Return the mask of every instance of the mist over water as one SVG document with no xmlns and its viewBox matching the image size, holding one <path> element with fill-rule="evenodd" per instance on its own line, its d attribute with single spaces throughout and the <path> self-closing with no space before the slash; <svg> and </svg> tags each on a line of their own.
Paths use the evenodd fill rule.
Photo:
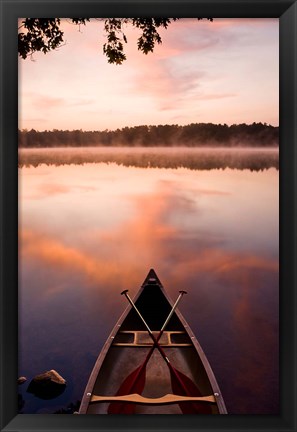
<svg viewBox="0 0 297 432">
<path fill-rule="evenodd" d="M 211 169 L 225 168 L 248 169 L 256 171 L 271 168 L 279 169 L 279 153 L 278 148 L 214 148 L 216 147 L 202 148 L 176 147 L 171 148 L 165 147 L 161 148 L 155 147 L 148 148 L 138 147 L 133 148 L 129 147 L 112 147 L 108 148 L 104 147 L 90 147 L 86 148 L 63 148 L 23 149 L 19 149 L 19 166 L 37 166 L 43 163 L 49 165 L 79 164 L 90 163 L 116 163 L 120 165 L 140 167 L 175 168 L 183 167 L 194 170 L 198 169 L 202 169 L 206 170 Z"/>
<path fill-rule="evenodd" d="M 32 149 L 19 151 L 19 375 L 27 376 L 29 382 L 35 375 L 54 368 L 68 381 L 65 392 L 52 400 L 42 400 L 27 392 L 27 384 L 20 386 L 19 391 L 23 401 L 21 413 L 54 413 L 81 399 L 87 381 L 97 357 L 115 323 L 126 306 L 121 291 L 128 288 L 132 297 L 137 293 L 150 268 L 154 268 L 170 297 L 175 300 L 180 289 L 188 291 L 179 307 L 198 339 L 213 369 L 230 414 L 279 414 L 278 382 L 279 290 L 278 280 L 279 256 L 278 150 L 272 149 L 219 149 L 102 149 Z"/>
</svg>

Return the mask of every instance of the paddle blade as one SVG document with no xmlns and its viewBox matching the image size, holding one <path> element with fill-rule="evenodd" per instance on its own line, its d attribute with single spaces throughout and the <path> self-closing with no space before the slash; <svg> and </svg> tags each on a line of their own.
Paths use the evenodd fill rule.
<svg viewBox="0 0 297 432">
<path fill-rule="evenodd" d="M 170 368 L 171 381 L 172 389 L 174 394 L 184 396 L 202 396 L 201 392 L 193 381 L 187 376 L 173 367 Z M 181 411 L 185 414 L 212 414 L 211 405 L 204 403 L 199 403 L 185 402 L 179 404 Z"/>
<path fill-rule="evenodd" d="M 141 394 L 143 390 L 145 385 L 146 369 L 145 365 L 141 365 L 136 369 L 124 380 L 116 394 L 117 396 L 126 395 L 134 393 Z M 124 403 L 112 402 L 109 406 L 107 410 L 108 414 L 134 414 L 135 408 L 135 404 L 131 403 Z"/>
</svg>

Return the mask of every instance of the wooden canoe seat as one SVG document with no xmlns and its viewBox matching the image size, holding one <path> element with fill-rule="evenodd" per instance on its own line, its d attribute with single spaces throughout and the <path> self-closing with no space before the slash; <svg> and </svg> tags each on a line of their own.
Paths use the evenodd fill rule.
<svg viewBox="0 0 297 432">
<path fill-rule="evenodd" d="M 138 394 L 128 394 L 130 395 L 116 396 L 107 396 L 91 395 L 90 403 L 104 403 L 116 402 L 131 403 L 145 405 L 164 405 L 180 403 L 185 402 L 193 402 L 212 403 L 210 404 L 216 403 L 215 397 L 214 395 L 195 397 L 182 396 L 171 394 L 166 394 L 165 396 L 158 398 L 147 398 L 142 396 Z"/>
<path fill-rule="evenodd" d="M 152 340 L 150 336 L 147 331 L 137 331 L 129 330 L 131 331 L 124 330 L 126 331 L 119 331 L 114 339 L 113 346 L 139 347 L 152 346 L 153 344 Z M 160 346 L 167 347 L 173 347 L 190 346 L 192 345 L 191 341 L 189 337 L 185 331 L 165 331 L 162 335 L 159 342 Z M 160 332 L 152 332 L 157 339 L 159 333 Z"/>
</svg>

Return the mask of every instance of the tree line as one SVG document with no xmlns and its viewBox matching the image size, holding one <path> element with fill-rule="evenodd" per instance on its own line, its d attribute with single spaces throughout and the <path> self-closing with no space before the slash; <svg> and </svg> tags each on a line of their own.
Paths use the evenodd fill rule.
<svg viewBox="0 0 297 432">
<path fill-rule="evenodd" d="M 148 147 L 168 147 L 172 146 L 207 147 L 211 146 L 218 147 L 267 147 L 278 146 L 279 140 L 279 128 L 265 123 L 241 124 L 229 126 L 225 124 L 199 123 L 194 123 L 184 126 L 174 125 L 160 125 L 150 126 L 146 125 L 130 127 L 125 127 L 120 129 L 99 131 L 68 130 L 36 131 L 35 129 L 27 130 L 19 130 L 18 139 L 20 149 L 21 148 L 64 147 L 89 147 L 93 146 L 116 147 L 135 147 L 139 146 Z"/>
</svg>

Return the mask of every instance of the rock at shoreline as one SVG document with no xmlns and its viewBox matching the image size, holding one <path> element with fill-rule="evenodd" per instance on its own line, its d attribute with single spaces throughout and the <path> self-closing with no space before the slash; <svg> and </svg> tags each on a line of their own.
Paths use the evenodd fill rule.
<svg viewBox="0 0 297 432">
<path fill-rule="evenodd" d="M 49 380 L 57 384 L 63 385 L 66 384 L 66 380 L 56 371 L 55 370 L 51 370 L 42 374 L 36 375 L 33 379 L 32 381 L 37 382 L 45 382 Z"/>
<path fill-rule="evenodd" d="M 31 393 L 38 397 L 42 399 L 52 399 L 58 396 L 64 392 L 66 385 L 66 381 L 58 372 L 54 370 L 50 370 L 42 374 L 37 375 L 33 378 L 28 387 L 27 392 Z"/>
<path fill-rule="evenodd" d="M 22 376 L 20 377 L 19 377 L 17 381 L 18 385 L 20 385 L 26 382 L 27 380 L 27 378 L 23 376 Z"/>
</svg>

